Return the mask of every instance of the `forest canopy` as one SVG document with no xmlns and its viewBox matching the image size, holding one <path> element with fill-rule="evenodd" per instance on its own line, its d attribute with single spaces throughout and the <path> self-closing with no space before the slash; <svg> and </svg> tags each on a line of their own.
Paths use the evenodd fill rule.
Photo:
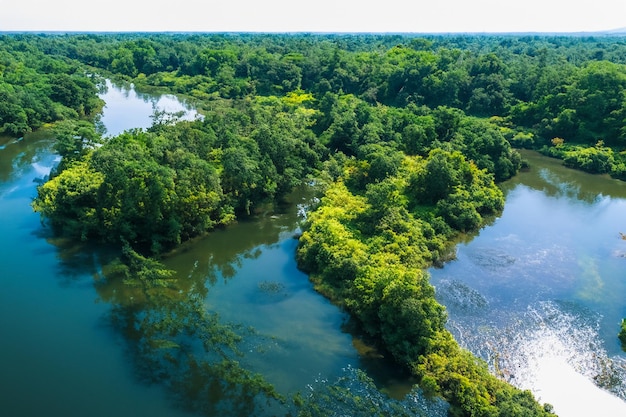
<svg viewBox="0 0 626 417">
<path fill-rule="evenodd" d="M 57 149 L 63 159 L 40 190 L 32 205 L 57 232 L 76 239 L 106 242 L 155 258 L 185 241 L 254 212 L 264 202 L 279 200 L 297 185 L 313 181 L 323 192 L 318 207 L 308 215 L 296 254 L 300 268 L 309 273 L 316 288 L 346 310 L 361 324 L 362 330 L 416 377 L 423 392 L 449 401 L 452 416 L 550 416 L 550 405 L 540 406 L 529 392 L 516 389 L 490 374 L 486 364 L 459 347 L 446 327 L 446 311 L 435 299 L 426 268 L 447 259 L 451 242 L 462 233 L 476 231 L 502 210 L 505 199 L 497 184 L 515 175 L 524 164 L 516 148 L 532 148 L 562 159 L 567 166 L 626 179 L 626 46 L 620 37 L 494 36 L 188 34 L 88 34 L 42 35 L 0 35 L 0 133 L 19 135 L 53 122 Z M 146 130 L 131 130 L 111 138 L 102 138 L 93 119 L 102 104 L 96 95 L 100 77 L 124 79 L 139 87 L 183 95 L 194 100 L 204 119 L 157 124 Z"/>
</svg>

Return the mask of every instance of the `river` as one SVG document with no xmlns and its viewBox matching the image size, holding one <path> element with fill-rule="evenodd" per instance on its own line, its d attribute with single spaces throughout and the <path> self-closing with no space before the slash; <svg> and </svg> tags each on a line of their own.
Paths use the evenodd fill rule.
<svg viewBox="0 0 626 417">
<path fill-rule="evenodd" d="M 626 230 L 624 216 L 626 188 L 622 183 L 565 169 L 552 160 L 527 153 L 533 168 L 504 185 L 508 200 L 503 215 L 457 248 L 457 259 L 431 272 L 438 296 L 450 311 L 450 327 L 462 344 L 488 361 L 496 373 L 552 404 L 562 416 L 601 415 L 624 415 L 624 357 L 615 338 L 620 318 L 626 316 L 623 294 L 626 244 L 618 233 Z M 52 237 L 29 206 L 38 185 L 58 161 L 48 134 L 41 132 L 18 139 L 0 137 L 0 285 L 0 370 L 1 414 L 9 416 L 189 416 L 198 411 L 193 398 L 180 396 L 175 375 L 164 375 L 152 356 L 138 354 L 137 347 L 146 336 L 137 333 L 138 321 L 123 324 L 137 310 L 136 300 L 123 284 L 105 280 L 108 254 L 100 249 L 80 246 Z M 305 275 L 296 269 L 294 254 L 297 242 L 293 237 L 313 195 L 309 189 L 294 191 L 287 204 L 264 209 L 251 218 L 186 244 L 165 259 L 166 266 L 174 270 L 184 294 L 244 338 L 240 345 L 242 366 L 262 375 L 284 395 L 321 389 L 339 379 L 365 396 L 380 395 L 353 385 L 355 369 L 363 369 L 385 393 L 400 399 L 410 391 L 411 380 L 345 330 L 347 316 L 314 291 Z M 110 136 L 128 129 L 150 127 L 156 109 L 189 120 L 200 116 L 174 97 L 138 93 L 130 87 L 108 85 L 102 96 L 107 103 L 100 121 Z M 423 415 L 445 415 L 445 407 L 434 406 Z M 412 393 L 402 407 L 413 410 L 416 400 Z M 601 390 L 591 382 L 594 378 L 607 389 Z M 376 401 L 395 401 L 381 394 Z"/>
<path fill-rule="evenodd" d="M 47 415 L 72 416 L 182 416 L 198 414 L 206 404 L 188 394 L 196 388 L 180 388 L 181 382 L 188 383 L 183 366 L 163 368 L 167 360 L 161 345 L 147 354 L 137 348 L 154 342 L 147 333 L 155 329 L 142 327 L 146 316 L 169 314 L 168 306 L 137 307 L 137 294 L 120 282 L 105 279 L 111 255 L 107 250 L 80 245 L 51 236 L 30 206 L 37 187 L 59 161 L 49 134 L 44 131 L 18 138 L 0 138 L 0 252 L 0 335 L 0 372 L 1 414 L 22 417 Z M 167 267 L 176 271 L 177 280 L 188 301 L 174 304 L 188 309 L 175 311 L 197 315 L 195 300 L 200 299 L 213 330 L 233 329 L 243 339 L 238 346 L 241 356 L 234 358 L 245 368 L 260 374 L 284 396 L 324 389 L 326 382 L 350 376 L 354 369 L 364 369 L 393 396 L 404 396 L 412 387 L 402 371 L 376 355 L 367 355 L 368 347 L 344 330 L 348 316 L 314 291 L 306 276 L 295 267 L 296 232 L 306 208 L 315 194 L 305 188 L 293 193 L 288 204 L 267 208 L 251 218 L 182 246 L 165 260 Z M 101 97 L 107 102 L 100 119 L 105 136 L 113 136 L 129 129 L 150 127 L 156 110 L 186 121 L 200 117 L 191 107 L 171 96 L 139 93 L 131 86 L 114 86 L 108 81 Z M 270 409 L 270 415 L 286 414 L 282 407 Z M 197 354 L 186 365 L 205 360 Z M 234 389 L 229 402 L 238 403 Z M 212 381 L 195 380 L 197 387 Z M 216 405 L 226 398 L 216 398 Z"/>
<path fill-rule="evenodd" d="M 557 414 L 563 417 L 626 415 L 626 355 L 622 352 L 617 335 L 622 318 L 626 316 L 626 242 L 619 233 L 626 231 L 626 183 L 565 168 L 559 161 L 526 150 L 523 155 L 531 167 L 504 184 L 506 203 L 501 217 L 457 247 L 456 259 L 439 269 L 430 269 L 432 283 L 437 287 L 437 298 L 448 308 L 450 329 L 462 345 L 487 361 L 492 370 L 520 388 L 529 389 L 543 402 L 552 403 Z"/>
<path fill-rule="evenodd" d="M 127 352 L 122 348 L 125 342 L 109 321 L 111 306 L 103 302 L 94 284 L 98 263 L 93 252 L 83 250 L 50 235 L 30 206 L 36 194 L 36 187 L 60 160 L 52 150 L 53 142 L 47 132 L 41 131 L 18 138 L 0 137 L 0 288 L 0 414 L 10 417 L 53 416 L 185 416 L 189 414 L 172 407 L 163 387 L 141 383 L 130 366 Z M 139 119 L 130 122 L 108 123 L 113 135 L 127 128 L 148 126 L 152 120 Z M 153 101 L 140 99 L 142 112 L 151 114 Z M 108 93 L 134 95 L 128 90 L 110 88 Z M 112 108 L 114 104 L 108 103 L 105 115 Z"/>
</svg>

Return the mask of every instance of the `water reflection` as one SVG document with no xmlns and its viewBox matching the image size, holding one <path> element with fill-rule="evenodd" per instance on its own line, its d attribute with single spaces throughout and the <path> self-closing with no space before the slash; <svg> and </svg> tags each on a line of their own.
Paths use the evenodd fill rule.
<svg viewBox="0 0 626 417">
<path fill-rule="evenodd" d="M 146 129 L 152 126 L 154 122 L 167 123 L 178 120 L 194 120 L 202 117 L 193 107 L 175 96 L 167 94 L 153 94 L 137 92 L 132 84 L 113 83 L 107 79 L 100 96 L 106 103 L 99 121 L 107 136 L 116 136 L 128 129 Z"/>
<path fill-rule="evenodd" d="M 14 179 L 24 176 L 27 171 L 34 170 L 34 174 L 39 177 L 42 177 L 48 173 L 55 158 L 45 151 L 50 151 L 53 142 L 49 136 L 49 133 L 44 131 L 34 132 L 19 138 L 0 137 L 0 192 Z"/>
<path fill-rule="evenodd" d="M 626 229 L 626 183 L 565 168 L 558 161 L 528 152 L 524 155 L 531 162 L 531 169 L 503 185 L 507 196 L 503 215 L 472 240 L 458 246 L 456 259 L 441 269 L 431 269 L 432 282 L 437 288 L 437 296 L 448 309 L 450 328 L 461 343 L 488 362 L 493 372 L 517 386 L 532 390 L 540 400 L 552 403 L 561 417 L 589 415 L 626 415 L 626 381 L 625 356 L 616 337 L 621 319 L 625 316 L 624 299 L 626 284 L 623 279 L 626 265 L 621 255 L 626 247 L 618 232 Z"/>
<path fill-rule="evenodd" d="M 626 198 L 626 182 L 613 179 L 606 175 L 593 175 L 584 173 L 564 167 L 560 160 L 540 155 L 532 151 L 520 150 L 523 157 L 531 162 L 531 168 L 523 172 L 515 179 L 502 185 L 506 192 L 522 183 L 536 190 L 541 191 L 550 197 L 567 198 L 571 200 L 593 204 L 599 200 L 607 197 L 614 198 Z"/>
<path fill-rule="evenodd" d="M 290 397 L 300 391 L 306 396 L 310 387 L 316 386 L 315 395 L 305 397 L 308 404 L 325 413 L 337 412 L 345 407 L 346 396 L 329 401 L 328 394 L 337 393 L 341 386 L 349 386 L 370 398 L 382 407 L 397 410 L 399 415 L 445 415 L 446 405 L 439 402 L 429 403 L 416 391 L 402 401 L 391 400 L 378 390 L 373 381 L 365 383 L 347 370 L 362 364 L 349 335 L 341 330 L 347 316 L 311 289 L 307 276 L 297 271 L 294 258 L 296 242 L 293 236 L 299 206 L 289 203 L 276 212 L 270 211 L 229 228 L 235 233 L 219 232 L 186 245 L 166 259 L 167 268 L 180 267 L 176 272 L 127 252 L 124 264 L 115 259 L 115 253 L 78 251 L 68 245 L 61 259 L 67 271 L 86 265 L 82 262 L 92 258 L 94 267 L 105 265 L 95 274 L 97 291 L 101 300 L 112 308 L 107 315 L 110 328 L 120 336 L 136 377 L 145 383 L 155 383 L 166 387 L 169 400 L 182 409 L 203 415 L 255 416 L 284 415 L 304 410 L 291 404 Z M 311 192 L 292 194 L 292 202 L 310 199 Z M 253 247 L 241 236 L 246 236 L 253 242 L 266 242 Z M 365 409 L 356 408 L 353 415 L 365 415 Z M 232 277 L 221 276 L 224 270 L 233 271 Z M 313 381 L 325 381 L 323 386 Z"/>
<path fill-rule="evenodd" d="M 30 204 L 36 192 L 36 185 L 43 180 L 59 159 L 51 152 L 52 142 L 49 137 L 33 134 L 18 140 L 4 141 L 0 153 L 0 211 L 4 219 L 0 222 L 0 280 L 3 290 L 0 294 L 0 370 L 0 390 L 2 394 L 1 415 L 26 417 L 43 415 L 108 417 L 116 415 L 184 416 L 167 406 L 159 389 L 149 389 L 129 377 L 127 365 L 102 317 L 109 309 L 102 303 L 93 302 L 97 297 L 93 285 L 94 259 L 80 248 L 51 238 L 41 226 L 39 216 L 31 210 Z"/>
<path fill-rule="evenodd" d="M 312 196 L 313 191 L 302 188 L 289 196 L 284 202 L 272 207 L 268 206 L 262 208 L 250 218 L 240 220 L 237 224 L 226 229 L 218 229 L 212 232 L 210 236 L 193 240 L 184 244 L 166 256 L 165 263 L 171 268 L 182 272 L 188 275 L 190 279 L 199 280 L 208 279 L 210 284 L 214 284 L 219 280 L 227 280 L 235 276 L 246 260 L 253 260 L 259 258 L 266 247 L 270 248 L 281 240 L 292 238 L 297 233 L 296 226 L 298 219 L 297 211 L 299 206 L 306 205 Z"/>
<path fill-rule="evenodd" d="M 217 314 L 206 311 L 202 295 L 194 292 L 194 288 L 183 289 L 178 284 L 179 280 L 155 262 L 130 253 L 121 256 L 132 257 L 122 264 L 118 259 L 119 255 L 112 251 L 104 252 L 99 248 L 83 247 L 54 239 L 49 241 L 58 244 L 59 279 L 64 289 L 75 288 L 96 289 L 101 310 L 100 327 L 115 335 L 124 348 L 126 359 L 125 365 L 131 364 L 133 370 L 130 382 L 140 381 L 144 384 L 157 384 L 165 389 L 164 399 L 172 406 L 195 414 L 241 416 L 264 415 L 263 410 L 268 407 L 282 409 L 282 399 L 263 378 L 243 368 L 238 362 L 242 357 L 240 346 L 244 336 L 254 337 L 253 329 L 223 323 Z M 88 367 L 101 378 L 106 378 L 113 369 L 101 369 L 96 361 Z M 90 274 L 96 281 L 84 280 Z M 166 415 L 180 415 L 169 410 Z M 161 404 L 163 412 L 168 409 Z"/>
<path fill-rule="evenodd" d="M 53 152 L 51 138 L 28 134 L 23 140 L 3 139 L 0 143 L 0 212 L 12 221 L 1 222 L 0 280 L 4 290 L 0 298 L 0 330 L 4 337 L 2 347 L 0 389 L 11 394 L 1 408 L 10 415 L 114 416 L 121 415 L 181 416 L 190 413 L 205 415 L 294 415 L 307 408 L 296 408 L 288 398 L 301 391 L 303 403 L 321 411 L 321 415 L 351 411 L 358 415 L 369 415 L 372 404 L 402 415 L 445 415 L 446 405 L 441 403 L 427 404 L 418 392 L 411 392 L 404 401 L 389 400 L 358 368 L 366 368 L 389 386 L 401 386 L 402 395 L 410 391 L 410 383 L 376 352 L 365 353 L 369 349 L 343 330 L 347 316 L 312 289 L 307 277 L 295 265 L 297 222 L 312 197 L 310 190 L 294 193 L 285 204 L 269 208 L 250 219 L 184 245 L 165 259 L 165 267 L 135 258 L 130 267 L 120 262 L 119 249 L 87 245 L 54 237 L 41 227 L 38 216 L 29 208 L 37 186 L 59 160 Z M 104 118 L 109 135 L 131 128 L 143 127 L 161 101 L 151 99 L 147 111 L 131 107 L 121 111 L 121 123 Z M 140 93 L 112 87 L 107 91 L 105 117 L 112 116 L 117 93 L 120 102 L 145 100 Z M 348 387 L 370 402 L 359 403 L 367 408 L 346 410 Z"/>
<path fill-rule="evenodd" d="M 358 365 L 358 355 L 351 345 L 351 337 L 340 329 L 347 316 L 312 289 L 307 276 L 298 270 L 295 261 L 296 241 L 293 237 L 296 232 L 299 208 L 313 197 L 311 190 L 301 189 L 275 211 L 269 209 L 250 219 L 229 227 L 227 231 L 219 231 L 185 246 L 164 261 L 168 267 L 177 270 L 197 287 L 205 286 L 205 305 L 207 310 L 218 312 L 225 322 L 241 323 L 256 330 L 255 336 L 246 336 L 245 363 L 265 376 L 281 392 L 295 392 L 302 389 L 320 373 L 329 377 L 337 376 L 341 369 L 348 365 Z"/>
<path fill-rule="evenodd" d="M 308 417 L 346 416 L 357 417 L 369 417 L 373 415 L 401 417 L 447 417 L 449 406 L 442 399 L 427 399 L 417 387 L 410 391 L 402 401 L 390 399 L 376 389 L 373 382 L 366 374 L 359 370 L 348 366 L 339 378 L 333 381 L 320 378 L 308 386 L 308 390 L 300 397 L 305 411 L 302 415 Z"/>
</svg>

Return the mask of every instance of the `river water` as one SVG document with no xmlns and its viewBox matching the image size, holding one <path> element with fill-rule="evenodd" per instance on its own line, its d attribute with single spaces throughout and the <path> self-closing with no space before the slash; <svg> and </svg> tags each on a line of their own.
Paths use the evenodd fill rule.
<svg viewBox="0 0 626 417">
<path fill-rule="evenodd" d="M 36 194 L 36 187 L 59 161 L 52 148 L 53 143 L 48 132 L 42 131 L 17 139 L 0 136 L 0 289 L 0 406 L 0 414 L 9 417 L 54 416 L 184 416 L 189 414 L 173 409 L 162 387 L 140 383 L 129 364 L 127 352 L 123 348 L 124 342 L 109 320 L 111 306 L 103 302 L 94 285 L 94 279 L 98 270 L 98 260 L 92 257 L 93 253 L 51 237 L 29 205 Z M 109 124 L 113 135 L 127 128 L 148 126 L 150 118 L 138 121 L 143 125 Z M 143 109 L 152 109 L 152 101 L 139 100 Z M 124 93 L 124 89 L 109 89 L 114 93 Z M 126 96 L 134 94 L 127 90 Z"/>
<path fill-rule="evenodd" d="M 59 161 L 48 133 L 40 132 L 20 138 L 0 138 L 0 285 L 0 370 L 0 414 L 19 417 L 50 415 L 67 416 L 187 416 L 189 408 L 196 413 L 206 405 L 175 385 L 187 377 L 183 368 L 162 368 L 166 356 L 154 357 L 168 349 L 153 349 L 148 356 L 136 348 L 149 339 L 141 326 L 149 314 L 163 315 L 171 312 L 151 305 L 137 314 L 137 293 L 120 282 L 105 279 L 111 255 L 106 250 L 82 246 L 51 236 L 30 206 L 38 185 Z M 251 218 L 183 246 L 165 260 L 167 267 L 176 271 L 177 284 L 188 300 L 202 299 L 203 308 L 220 322 L 216 329 L 231 328 L 244 338 L 238 347 L 242 354 L 236 358 L 244 368 L 263 375 L 283 396 L 323 388 L 327 382 L 350 374 L 355 369 L 364 369 L 391 393 L 404 395 L 412 388 L 399 370 L 376 355 L 359 355 L 368 348 L 343 330 L 347 316 L 312 289 L 307 276 L 297 269 L 294 259 L 298 224 L 314 195 L 309 189 L 292 193 L 288 203 L 275 207 L 268 207 Z M 201 116 L 174 97 L 138 93 L 132 86 L 118 87 L 108 82 L 101 96 L 107 102 L 100 120 L 106 136 L 116 135 L 128 129 L 150 127 L 156 111 L 176 114 L 177 119 L 194 119 Z M 288 411 L 280 407 L 269 410 L 272 415 L 283 415 Z M 198 313 L 191 307 L 176 312 Z M 182 301 L 175 306 L 194 304 Z M 232 405 L 239 400 L 228 398 Z M 195 381 L 199 386 L 208 381 Z"/>
<path fill-rule="evenodd" d="M 450 311 L 450 327 L 462 344 L 487 360 L 496 373 L 554 405 L 561 416 L 624 415 L 624 357 L 615 337 L 620 319 L 626 315 L 624 292 L 626 242 L 618 234 L 626 231 L 626 187 L 621 183 L 564 169 L 555 161 L 527 154 L 534 167 L 506 184 L 507 202 L 503 215 L 457 249 L 457 260 L 431 272 L 438 296 Z M 150 358 L 133 349 L 141 341 L 136 329 L 119 325 L 137 308 L 131 293 L 121 284 L 102 279 L 109 255 L 99 249 L 80 247 L 49 235 L 29 206 L 37 187 L 58 161 L 48 134 L 42 132 L 19 139 L 0 138 L 0 320 L 0 414 L 10 416 L 189 416 L 193 404 L 182 404 L 174 383 L 147 383 L 164 379 Z M 260 373 L 283 394 L 315 390 L 339 378 L 352 378 L 351 369 L 364 369 L 384 391 L 399 398 L 409 391 L 411 381 L 358 339 L 343 330 L 348 317 L 311 289 L 307 277 L 296 269 L 294 257 L 298 224 L 313 196 L 309 189 L 292 193 L 289 203 L 258 212 L 254 217 L 182 246 L 164 260 L 188 296 L 201 300 L 202 309 L 219 315 L 219 321 L 247 335 L 240 345 L 242 366 Z M 155 108 L 190 120 L 200 116 L 173 96 L 142 95 L 129 87 L 115 87 L 109 83 L 103 97 L 107 103 L 101 121 L 109 136 L 133 128 L 146 128 L 152 124 Z M 423 415 L 445 415 L 445 407 L 434 407 Z M 365 397 L 377 394 L 363 391 Z"/>
<path fill-rule="evenodd" d="M 492 370 L 518 387 L 531 390 L 543 402 L 551 403 L 561 417 L 626 415 L 625 360 L 617 335 L 622 318 L 626 316 L 626 242 L 619 233 L 626 230 L 626 183 L 565 168 L 556 160 L 530 152 L 523 152 L 531 167 L 503 185 L 506 195 L 506 203 L 502 216 L 457 247 L 456 259 L 440 269 L 430 269 L 432 282 L 436 287 L 439 300 L 448 308 L 449 327 L 463 346 L 487 360 Z"/>
<path fill-rule="evenodd" d="M 160 120 L 165 121 L 174 119 L 179 120 L 193 120 L 201 118 L 192 105 L 183 101 L 172 94 L 154 94 L 138 92 L 133 85 L 113 85 L 111 81 L 107 79 L 101 97 L 106 103 L 102 113 L 99 118 L 99 122 L 105 130 L 105 136 L 116 136 L 126 130 L 137 128 L 144 129 L 149 128 L 155 121 L 156 116 L 161 112 Z"/>
</svg>

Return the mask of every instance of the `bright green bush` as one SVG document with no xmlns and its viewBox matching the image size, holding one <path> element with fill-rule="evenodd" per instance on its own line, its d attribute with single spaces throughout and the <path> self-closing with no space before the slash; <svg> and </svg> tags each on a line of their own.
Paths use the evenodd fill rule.
<svg viewBox="0 0 626 417">
<path fill-rule="evenodd" d="M 575 149 L 565 151 L 563 159 L 565 166 L 582 170 L 590 173 L 601 174 L 609 173 L 614 170 L 615 161 L 612 149 L 604 147 L 576 147 Z"/>
</svg>

